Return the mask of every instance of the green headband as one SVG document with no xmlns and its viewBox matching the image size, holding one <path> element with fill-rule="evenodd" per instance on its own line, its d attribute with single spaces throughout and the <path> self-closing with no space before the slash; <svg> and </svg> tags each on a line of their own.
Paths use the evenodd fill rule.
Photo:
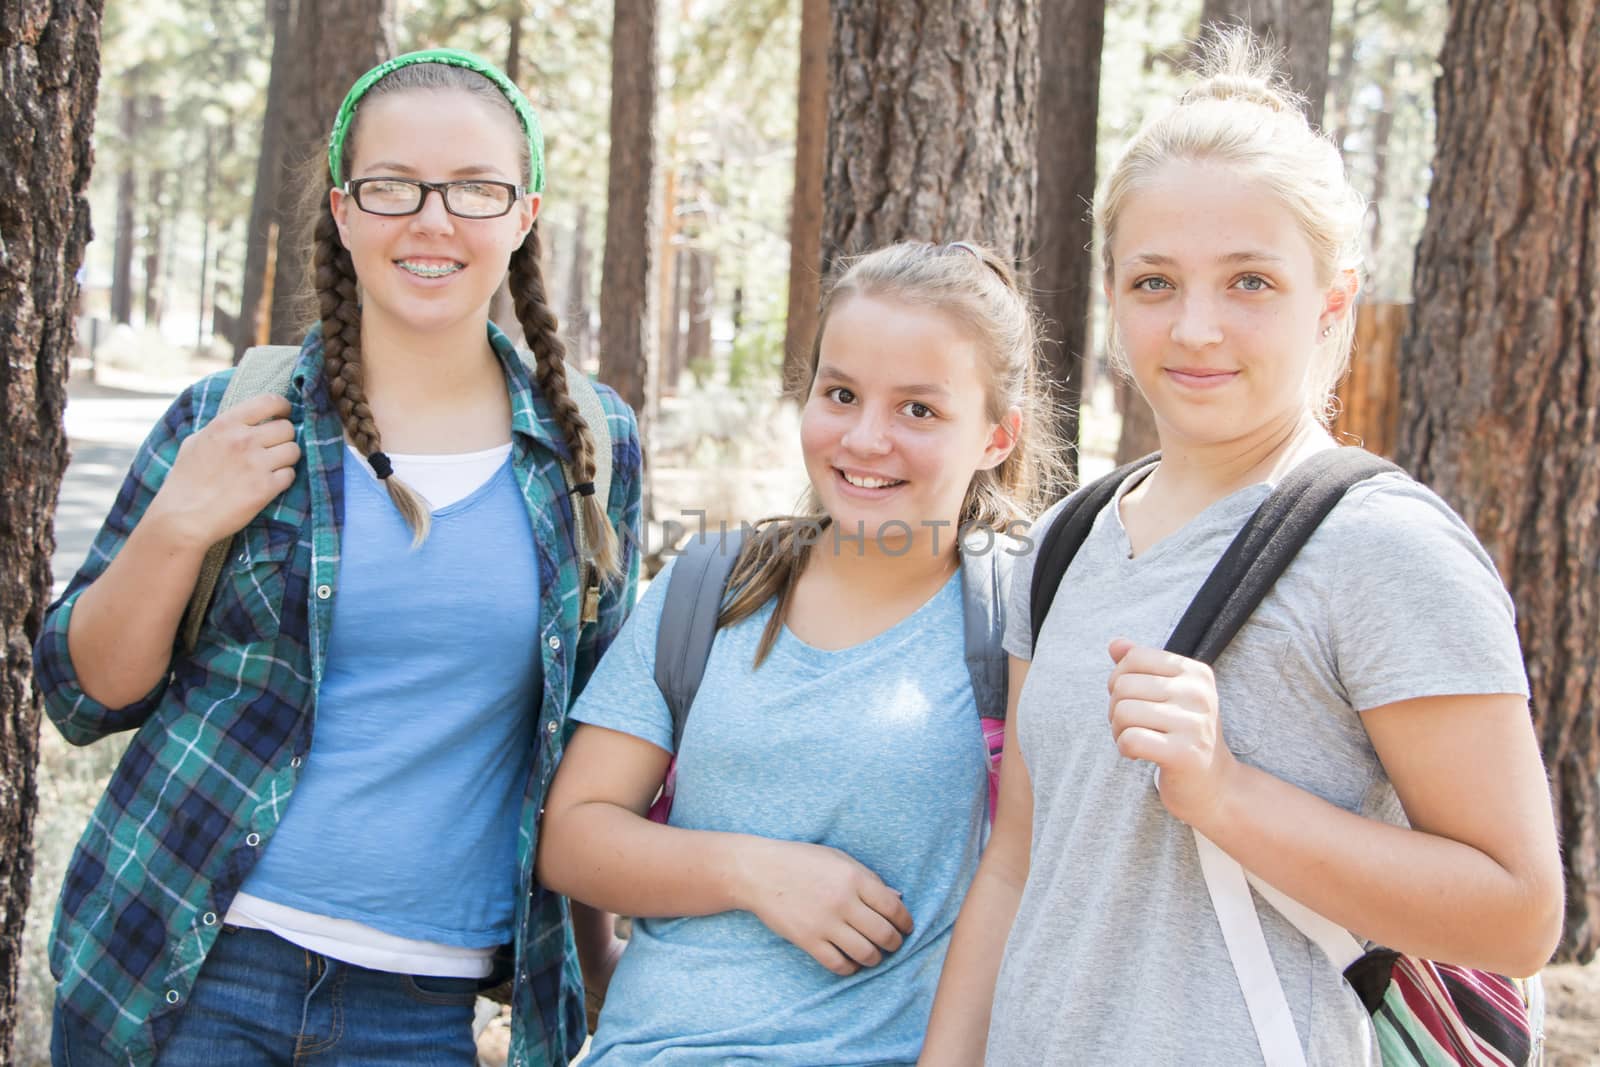
<svg viewBox="0 0 1600 1067">
<path fill-rule="evenodd" d="M 329 138 L 328 163 L 334 186 L 342 185 L 344 180 L 342 166 L 345 141 L 358 103 L 375 84 L 401 67 L 423 63 L 436 63 L 460 67 L 480 73 L 496 86 L 511 105 L 528 139 L 530 162 L 527 183 L 530 192 L 542 195 L 544 183 L 543 135 L 538 116 L 521 90 L 500 70 L 485 60 L 471 53 L 453 49 L 428 49 L 398 56 L 377 66 L 358 79 L 341 104 Z"/>
</svg>

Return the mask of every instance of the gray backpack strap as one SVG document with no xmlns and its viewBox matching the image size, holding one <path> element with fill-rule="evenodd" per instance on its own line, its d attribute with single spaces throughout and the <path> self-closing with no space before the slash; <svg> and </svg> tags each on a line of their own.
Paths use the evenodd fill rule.
<svg viewBox="0 0 1600 1067">
<path fill-rule="evenodd" d="M 980 718 L 1005 719 L 1007 709 L 1008 661 L 1002 643 L 1005 626 L 1005 612 L 1014 558 L 1009 550 L 1011 539 L 997 535 L 987 538 L 974 534 L 963 543 L 961 554 L 965 657 Z"/>
<path fill-rule="evenodd" d="M 219 415 L 240 403 L 259 395 L 272 394 L 287 396 L 293 371 L 301 350 L 296 346 L 257 346 L 247 349 L 227 385 L 217 411 Z M 180 632 L 185 650 L 191 653 L 195 647 L 218 580 L 229 556 L 232 536 L 213 544 L 207 551 L 186 609 Z"/>
<path fill-rule="evenodd" d="M 727 582 L 744 544 L 744 529 L 737 529 L 720 536 L 708 534 L 692 540 L 673 564 L 658 629 L 654 670 L 655 680 L 671 711 L 673 723 L 673 752 L 679 748 L 688 714 L 703 677 L 716 633 Z"/>
</svg>

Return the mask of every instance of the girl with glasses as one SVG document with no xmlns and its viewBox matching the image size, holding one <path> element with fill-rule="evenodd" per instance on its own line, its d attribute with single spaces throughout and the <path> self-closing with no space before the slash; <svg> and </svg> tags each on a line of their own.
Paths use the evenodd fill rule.
<svg viewBox="0 0 1600 1067">
<path fill-rule="evenodd" d="M 470 54 L 440 50 L 402 56 L 370 72 L 351 90 L 333 125 L 312 254 L 319 315 L 294 360 L 287 388 L 219 411 L 228 371 L 186 389 L 145 443 L 87 561 L 45 619 L 35 658 L 50 717 L 72 743 L 137 731 L 70 864 L 50 948 L 58 989 L 54 1056 L 58 1065 L 247 1063 L 474 1064 L 473 1007 L 479 989 L 510 981 L 514 1063 L 565 1063 L 585 1038 L 577 942 L 591 984 L 608 980 L 609 917 L 567 904 L 532 881 L 538 814 L 563 745 L 567 706 L 615 635 L 635 591 L 640 455 L 633 415 L 610 390 L 599 390 L 602 417 L 581 414 L 539 267 L 543 139 L 529 102 L 501 72 Z M 176 636 L 203 554 L 221 540 L 230 554 L 192 648 Z M 523 357 L 488 320 L 489 303 L 506 275 L 531 355 Z"/>
</svg>

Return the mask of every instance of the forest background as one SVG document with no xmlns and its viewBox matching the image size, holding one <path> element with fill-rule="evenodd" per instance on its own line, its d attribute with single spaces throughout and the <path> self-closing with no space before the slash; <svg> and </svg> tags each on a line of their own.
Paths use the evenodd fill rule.
<svg viewBox="0 0 1600 1067">
<path fill-rule="evenodd" d="M 799 493 L 795 407 L 783 400 L 783 377 L 809 347 L 818 280 L 840 255 L 901 237 L 986 240 L 1015 255 L 1057 323 L 1052 346 L 1086 477 L 1153 440 L 1143 403 L 1106 370 L 1098 283 L 1082 221 L 1092 185 L 1150 111 L 1174 100 L 1203 23 L 1244 15 L 1287 47 L 1293 74 L 1371 204 L 1359 355 L 1340 430 L 1383 453 L 1419 455 L 1430 336 L 1416 274 L 1438 175 L 1440 101 L 1471 88 L 1451 82 L 1446 39 L 1500 0 L 1260 0 L 1116 0 L 946 1 L 965 18 L 994 18 L 1008 55 L 962 57 L 990 86 L 1013 62 L 1035 80 L 1019 113 L 997 119 L 1025 128 L 1026 160 L 1002 166 L 975 201 L 981 214 L 875 219 L 855 209 L 873 190 L 852 187 L 842 162 L 871 140 L 857 86 L 827 75 L 873 70 L 859 33 L 867 9 L 890 31 L 913 35 L 931 1 L 829 5 L 823 0 L 114 0 L 103 8 L 87 197 L 95 227 L 78 272 L 74 380 L 162 392 L 229 363 L 251 342 L 297 343 L 303 327 L 292 177 L 351 79 L 385 56 L 433 45 L 473 49 L 504 65 L 539 108 L 547 136 L 549 183 L 541 220 L 552 299 L 573 358 L 620 388 L 641 412 L 649 458 L 655 548 L 664 522 L 691 508 L 735 520 L 790 508 Z M 15 965 L 14 1040 L 19 1064 L 45 1063 L 51 990 L 42 949 L 67 856 L 122 747 L 114 740 L 71 753 L 48 728 L 40 741 L 31 899 Z M 1563 802 L 1565 833 L 1583 847 L 1569 862 L 1569 894 L 1580 904 L 1563 955 L 1587 962 L 1595 953 L 1595 731 L 1593 702 L 1582 698 L 1542 710 L 1547 762 L 1576 760 L 1585 793 Z M 1556 41 L 1575 39 L 1577 61 L 1600 62 L 1595 0 L 1507 0 L 1507 23 L 1560 10 Z M 1567 997 L 1565 1062 L 1600 1062 L 1600 997 Z M 1595 692 L 1593 594 L 1580 594 L 1569 576 L 1552 578 L 1560 595 L 1587 605 L 1561 618 L 1586 624 L 1587 673 L 1564 694 Z M 1443 490 L 1486 538 L 1504 509 Z M 1063 222 L 1074 266 L 1062 277 L 1045 233 Z M 1585 456 L 1595 458 L 1591 379 L 1567 387 L 1589 416 Z M 1599 196 L 1591 176 L 1569 210 L 1594 224 Z M 1593 991 L 1584 972 L 1562 971 L 1555 985 Z M 1576 555 L 1593 567 L 1594 542 L 1586 527 Z M 935 157 L 926 164 L 958 171 L 971 161 Z M 1593 92 L 1578 120 L 1600 125 Z M 1583 347 L 1591 375 L 1596 364 L 1591 323 Z M 1492 307 L 1494 326 L 1527 329 Z M 1518 595 L 1523 616 L 1544 604 Z M 1516 569 L 1496 553 L 1517 594 Z M 23 922 L 0 907 L 8 933 Z M 8 1027 L 0 1004 L 0 1062 Z"/>
</svg>

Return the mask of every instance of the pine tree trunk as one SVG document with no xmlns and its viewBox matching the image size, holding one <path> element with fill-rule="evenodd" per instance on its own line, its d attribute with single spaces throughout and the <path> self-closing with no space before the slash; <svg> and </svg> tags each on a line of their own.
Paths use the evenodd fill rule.
<svg viewBox="0 0 1600 1067">
<path fill-rule="evenodd" d="M 800 401 L 809 385 L 806 379 L 816 328 L 821 295 L 823 196 L 828 116 L 828 75 L 830 28 L 828 0 L 801 0 L 801 20 L 795 152 L 795 172 L 790 221 L 790 263 L 782 380 L 785 393 Z"/>
<path fill-rule="evenodd" d="M 579 366 L 590 369 L 591 359 L 590 316 L 588 302 L 588 286 L 590 266 L 590 255 L 587 240 L 588 218 L 588 205 L 580 205 L 577 210 L 577 219 L 574 229 L 572 254 L 566 297 L 565 311 L 562 315 L 563 336 L 571 359 Z"/>
<path fill-rule="evenodd" d="M 145 256 L 143 262 L 143 321 L 146 328 L 160 329 L 162 311 L 162 290 L 161 281 L 165 186 L 167 171 L 152 168 L 149 179 L 146 208 Z"/>
<path fill-rule="evenodd" d="M 655 394 L 653 349 L 655 342 L 653 255 L 655 146 L 654 139 L 657 69 L 657 0 L 615 0 L 613 19 L 608 200 L 600 305 L 599 367 L 601 380 L 615 388 L 635 412 L 643 428 Z"/>
<path fill-rule="evenodd" d="M 1401 367 L 1400 461 L 1459 510 L 1492 555 L 1513 595 L 1532 694 L 1532 706 L 1556 803 L 1566 866 L 1567 920 L 1561 955 L 1587 962 L 1600 947 L 1600 672 L 1595 653 L 1600 611 L 1600 304 L 1600 0 L 1453 0 L 1436 86 L 1437 146 L 1427 220 L 1417 255 L 1414 310 Z"/>
<path fill-rule="evenodd" d="M 129 87 L 125 94 L 122 115 L 122 158 L 117 185 L 111 296 L 111 316 L 114 323 L 131 324 L 133 300 L 132 269 L 135 240 L 134 236 L 137 193 L 134 144 L 139 129 L 138 94 Z"/>
<path fill-rule="evenodd" d="M 668 315 L 664 317 L 660 348 L 658 354 L 660 390 L 663 396 L 676 394 L 680 373 L 685 361 L 684 356 L 686 342 L 684 322 L 691 317 L 690 296 L 693 282 L 689 262 L 696 253 L 692 248 L 679 248 L 674 251 L 665 251 L 662 256 L 664 272 L 671 264 L 670 309 Z"/>
<path fill-rule="evenodd" d="M 40 706 L 32 690 L 31 651 L 51 589 L 50 557 L 54 546 L 53 514 L 68 451 L 62 421 L 78 297 L 77 273 L 90 232 L 87 188 L 92 157 L 91 140 L 100 70 L 99 45 L 102 4 L 97 0 L 9 0 L 0 11 L 0 84 L 6 85 L 6 105 L 0 108 L 0 155 L 6 162 L 0 197 L 0 343 L 9 358 L 0 362 L 0 621 L 5 642 L 0 681 L 0 877 L 0 1062 L 11 1062 L 23 926 L 33 869 L 32 826 L 37 807 L 37 771 Z"/>
<path fill-rule="evenodd" d="M 215 180 L 215 165 L 214 138 L 212 128 L 205 128 L 202 144 L 203 159 L 202 164 L 202 194 L 200 204 L 200 219 L 202 236 L 198 293 L 195 349 L 198 354 L 204 350 L 207 333 L 206 324 L 206 313 L 209 294 L 208 283 L 212 221 L 212 199 Z"/>
<path fill-rule="evenodd" d="M 393 55 L 393 0 L 296 0 L 293 39 L 296 43 L 289 92 L 282 130 L 285 171 L 279 198 L 279 231 L 272 296 L 270 336 L 273 344 L 298 344 L 309 322 L 315 317 L 310 275 L 310 227 L 315 218 L 314 205 L 297 179 L 307 161 L 325 152 L 327 134 L 342 99 L 360 75 Z"/>
<path fill-rule="evenodd" d="M 1090 299 L 1094 273 L 1091 259 L 1092 227 L 1085 206 L 1095 197 L 1098 108 L 1105 0 L 1058 0 L 1041 7 L 1039 106 L 1037 116 L 1038 185 L 1034 231 L 1034 293 L 1045 321 L 1044 350 L 1048 377 L 1061 414 L 1059 430 L 1064 441 L 1076 446 L 1079 435 L 1079 408 L 1092 359 L 1090 349 Z M 1068 456 L 1076 474 L 1076 447 Z M 1070 487 L 1054 486 L 1053 495 Z"/>
<path fill-rule="evenodd" d="M 1398 55 L 1391 51 L 1385 62 L 1385 75 L 1380 87 L 1384 96 L 1384 107 L 1375 117 L 1372 136 L 1373 178 L 1369 204 L 1370 234 L 1368 244 L 1371 257 L 1368 274 L 1368 296 L 1377 299 L 1393 299 L 1395 295 L 1387 290 L 1384 263 L 1383 244 L 1390 141 L 1393 129 L 1395 112 L 1399 101 L 1396 86 L 1398 67 Z"/>
<path fill-rule="evenodd" d="M 1032 234 L 1035 163 L 1035 111 L 1039 74 L 1037 0 L 888 0 L 875 4 L 833 4 L 823 251 L 824 273 L 830 273 L 839 259 L 903 240 L 972 240 L 986 243 L 1011 259 L 1021 256 Z"/>
<path fill-rule="evenodd" d="M 700 248 L 688 251 L 688 322 L 681 353 L 674 366 L 675 378 L 690 364 L 708 364 L 712 357 L 712 332 L 716 282 L 716 263 L 714 255 L 708 249 Z"/>
<path fill-rule="evenodd" d="M 273 31 L 273 48 L 254 187 L 246 233 L 246 251 L 241 283 L 241 295 L 238 325 L 232 340 L 235 363 L 248 347 L 266 340 L 270 317 L 271 296 L 266 287 L 269 252 L 278 222 L 279 189 L 284 180 L 284 125 L 293 49 L 292 0 L 266 0 L 267 20 Z"/>
<path fill-rule="evenodd" d="M 1242 24 L 1248 26 L 1259 39 L 1270 37 L 1273 43 L 1287 53 L 1289 79 L 1295 90 L 1306 96 L 1308 115 L 1314 125 L 1321 125 L 1328 86 L 1328 67 L 1332 25 L 1332 0 L 1204 0 L 1200 26 Z"/>
</svg>

